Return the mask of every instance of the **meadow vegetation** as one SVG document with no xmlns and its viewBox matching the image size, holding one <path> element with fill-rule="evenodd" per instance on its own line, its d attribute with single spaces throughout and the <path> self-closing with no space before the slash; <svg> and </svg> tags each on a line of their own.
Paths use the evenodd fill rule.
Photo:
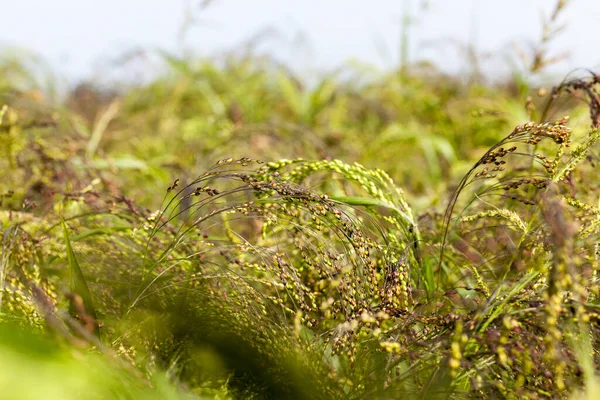
<svg viewBox="0 0 600 400">
<path fill-rule="evenodd" d="M 0 389 L 6 399 L 47 398 L 199 399 L 204 398 L 386 399 L 397 398 L 596 398 L 600 311 L 600 203 L 599 199 L 600 77 L 591 71 L 543 90 L 529 85 L 525 79 L 495 85 L 448 76 L 432 68 L 403 68 L 387 73 L 348 67 L 308 88 L 287 69 L 261 57 L 232 57 L 219 61 L 164 57 L 169 70 L 149 83 L 112 91 L 82 84 L 57 102 L 24 60 L 4 59 L 0 65 L 0 229 L 2 233 L 0 268 Z M 544 53 L 536 53 L 528 72 L 535 73 L 545 65 Z"/>
</svg>

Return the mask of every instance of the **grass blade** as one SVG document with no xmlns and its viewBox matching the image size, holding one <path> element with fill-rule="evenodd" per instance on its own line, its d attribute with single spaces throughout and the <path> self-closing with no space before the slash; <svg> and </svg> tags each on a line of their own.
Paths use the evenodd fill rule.
<svg viewBox="0 0 600 400">
<path fill-rule="evenodd" d="M 97 321 L 97 314 L 95 309 L 90 291 L 82 271 L 72 248 L 66 223 L 62 219 L 63 234 L 66 247 L 70 276 L 70 291 L 74 294 L 81 296 L 86 314 L 93 319 L 94 334 L 99 335 L 99 327 Z M 72 302 L 71 310 L 70 311 L 72 315 L 78 314 L 77 313 Z"/>
</svg>

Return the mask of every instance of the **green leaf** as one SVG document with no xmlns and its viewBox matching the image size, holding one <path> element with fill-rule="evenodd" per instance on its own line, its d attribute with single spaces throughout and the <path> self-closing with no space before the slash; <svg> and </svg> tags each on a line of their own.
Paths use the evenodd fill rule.
<svg viewBox="0 0 600 400">
<path fill-rule="evenodd" d="M 85 311 L 94 321 L 94 331 L 97 336 L 99 333 L 99 327 L 97 321 L 97 315 L 88 286 L 82 271 L 72 248 L 66 223 L 62 219 L 61 223 L 63 228 L 64 241 L 66 246 L 67 256 L 70 274 L 70 291 L 75 294 L 81 296 L 84 305 Z M 74 315 L 75 310 L 71 309 L 71 314 Z"/>
<path fill-rule="evenodd" d="M 358 196 L 331 196 L 331 199 L 335 201 L 341 202 L 348 205 L 355 206 L 375 206 L 389 208 L 396 208 L 389 204 L 378 199 L 362 197 Z"/>
<path fill-rule="evenodd" d="M 363 197 L 359 196 L 331 196 L 330 199 L 336 201 L 352 206 L 370 206 L 383 207 L 394 211 L 401 215 L 402 217 L 408 225 L 413 225 L 412 217 L 405 212 L 394 205 L 379 199 Z"/>
<path fill-rule="evenodd" d="M 100 169 L 107 169 L 113 167 L 120 170 L 132 169 L 136 170 L 145 171 L 149 169 L 149 166 L 143 161 L 132 156 L 122 156 L 124 157 L 113 158 L 109 160 L 101 159 L 97 159 L 89 161 L 89 165 L 95 168 Z"/>
<path fill-rule="evenodd" d="M 287 104 L 291 109 L 298 117 L 302 116 L 304 109 L 302 92 L 296 86 L 291 77 L 283 73 L 280 73 L 277 80 L 279 88 Z"/>
</svg>

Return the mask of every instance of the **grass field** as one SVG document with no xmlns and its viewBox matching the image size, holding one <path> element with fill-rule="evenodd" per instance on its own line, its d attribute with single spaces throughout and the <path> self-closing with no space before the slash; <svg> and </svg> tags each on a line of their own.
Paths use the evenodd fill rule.
<svg viewBox="0 0 600 400">
<path fill-rule="evenodd" d="M 600 338 L 600 183 L 598 141 L 600 137 L 600 77 L 591 72 L 544 89 L 530 83 L 551 59 L 536 51 L 528 68 L 501 84 L 448 76 L 432 67 L 406 66 L 387 72 L 348 66 L 308 87 L 288 70 L 264 58 L 233 55 L 225 60 L 180 59 L 163 54 L 166 72 L 149 83 L 110 90 L 82 84 L 58 101 L 26 58 L 3 58 L 0 64 L 0 226 L 2 237 L 0 280 L 0 397 L 8 399 L 132 399 L 271 398 L 278 399 L 597 398 L 598 342 Z"/>
</svg>

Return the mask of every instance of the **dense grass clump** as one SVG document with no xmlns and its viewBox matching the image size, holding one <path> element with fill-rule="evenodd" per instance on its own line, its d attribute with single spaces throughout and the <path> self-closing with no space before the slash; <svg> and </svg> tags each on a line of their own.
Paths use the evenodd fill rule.
<svg viewBox="0 0 600 400">
<path fill-rule="evenodd" d="M 289 72 L 256 59 L 231 60 L 223 65 L 171 60 L 171 76 L 117 94 L 81 86 L 63 103 L 48 101 L 36 87 L 6 87 L 1 97 L 0 140 L 2 257 L 0 261 L 0 350 L 7 365 L 0 374 L 0 390 L 13 398 L 42 397 L 47 397 L 192 398 L 566 398 L 592 392 L 597 383 L 599 302 L 598 263 L 600 228 L 596 164 L 600 114 L 597 75 L 564 82 L 549 92 L 525 99 L 506 89 L 462 82 L 435 72 L 406 71 L 345 81 L 332 75 L 310 90 L 303 87 Z M 0 71 L 7 77 L 20 71 L 13 63 Z M 21 371 L 39 371 L 27 379 Z"/>
</svg>

